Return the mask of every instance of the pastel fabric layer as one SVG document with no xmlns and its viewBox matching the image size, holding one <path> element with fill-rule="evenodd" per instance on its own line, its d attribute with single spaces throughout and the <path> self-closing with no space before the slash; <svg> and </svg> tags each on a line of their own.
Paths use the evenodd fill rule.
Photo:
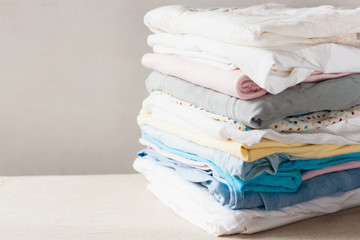
<svg viewBox="0 0 360 240">
<path fill-rule="evenodd" d="M 158 91 L 163 91 L 175 97 L 201 107 L 213 113 L 226 116 L 249 127 L 256 128 L 261 128 L 289 116 L 324 110 L 342 110 L 360 104 L 360 95 L 357 90 L 360 88 L 360 74 L 346 76 L 339 79 L 329 80 L 317 83 L 306 83 L 295 86 L 279 94 L 275 95 L 268 94 L 256 99 L 244 101 L 213 90 L 198 86 L 183 80 L 154 71 L 150 74 L 146 80 L 146 87 L 149 92 Z"/>
<path fill-rule="evenodd" d="M 334 42 L 344 44 L 353 44 L 356 40 L 356 33 L 360 32 L 360 8 L 347 10 L 333 7 L 334 6 L 322 6 L 310 8 L 288 8 L 283 5 L 271 3 L 245 8 L 219 8 L 203 9 L 177 5 L 161 7 L 153 10 L 147 13 L 144 18 L 145 25 L 152 31 L 156 33 L 188 34 L 204 37 L 234 44 L 261 46 L 267 47 L 277 45 L 285 46 L 291 44 L 317 44 L 327 42 Z"/>
<path fill-rule="evenodd" d="M 360 145 L 343 145 L 321 144 L 306 144 L 302 143 L 292 144 L 287 144 L 266 139 L 262 139 L 261 142 L 250 147 L 243 143 L 230 140 L 226 140 L 226 141 L 213 138 L 181 128 L 180 126 L 164 121 L 159 121 L 152 118 L 151 115 L 143 114 L 140 114 L 137 119 L 139 126 L 148 125 L 168 133 L 173 134 L 198 144 L 209 148 L 213 148 L 230 154 L 247 162 L 252 162 L 261 158 L 277 153 L 285 153 L 294 156 L 306 158 L 321 158 L 345 154 L 349 153 L 360 152 Z"/>
<path fill-rule="evenodd" d="M 337 111 L 329 111 L 323 112 L 326 116 L 330 116 L 329 119 L 322 117 L 322 122 L 318 124 L 319 118 L 316 116 L 321 113 L 317 112 L 312 114 L 306 115 L 311 120 L 301 120 L 305 116 L 286 118 L 271 125 L 278 126 L 282 126 L 275 129 L 250 129 L 238 122 L 227 117 L 212 113 L 203 108 L 171 96 L 163 92 L 156 91 L 151 93 L 150 96 L 143 101 L 143 107 L 140 113 L 150 114 L 156 120 L 171 122 L 191 131 L 219 139 L 224 140 L 230 139 L 241 142 L 249 146 L 259 143 L 263 138 L 286 143 L 300 143 L 321 144 L 326 143 L 338 145 L 360 144 L 360 108 L 356 107 L 345 110 Z M 290 133 L 276 132 L 288 125 L 306 128 L 302 133 Z M 317 128 L 325 122 L 329 122 L 330 126 Z M 315 128 L 315 130 L 310 129 Z"/>
<path fill-rule="evenodd" d="M 175 55 L 151 54 L 145 54 L 142 59 L 142 64 L 146 67 L 163 73 L 169 75 L 174 76 L 198 85 L 205 87 L 242 99 L 253 99 L 264 95 L 268 92 L 261 88 L 250 79 L 243 73 L 239 69 L 231 71 L 227 71 L 216 67 L 195 61 L 188 60 L 178 57 Z"/>
<path fill-rule="evenodd" d="M 316 198 L 327 196 L 341 192 L 352 190 L 360 186 L 360 168 L 331 173 L 315 177 L 302 183 L 297 192 L 291 193 L 280 193 L 248 192 L 240 192 L 233 189 L 231 185 L 220 182 L 215 178 L 213 177 L 211 172 L 198 169 L 187 166 L 167 158 L 160 156 L 147 155 L 140 152 L 139 157 L 155 163 L 175 170 L 177 174 L 186 180 L 197 183 L 201 183 L 213 196 L 220 204 L 234 210 L 241 209 L 262 208 L 269 211 L 276 210 L 303 202 L 309 201 Z"/>
<path fill-rule="evenodd" d="M 230 174 L 242 169 L 239 165 L 243 165 L 239 159 L 237 163 L 226 161 L 224 154 L 219 153 L 215 156 L 205 156 L 210 154 L 196 151 L 196 146 L 183 140 L 172 141 L 171 136 L 167 136 L 160 132 L 155 132 L 156 136 L 161 136 L 157 138 L 147 133 L 145 128 L 143 131 L 143 138 L 151 143 L 146 147 L 151 147 L 155 145 L 154 149 L 156 153 L 175 160 L 181 163 L 196 168 L 200 168 L 194 164 L 183 160 L 186 159 L 202 164 L 206 163 L 210 168 L 205 169 L 201 166 L 200 169 L 207 170 L 211 170 L 219 176 L 226 180 L 235 190 L 242 192 L 248 191 L 267 192 L 293 192 L 297 190 L 302 180 L 301 171 L 306 170 L 319 169 L 345 162 L 353 161 L 355 159 L 359 159 L 360 153 L 347 154 L 328 158 L 316 159 L 291 158 L 284 154 L 277 156 L 272 156 L 279 159 L 279 165 L 276 174 L 270 174 L 266 172 L 262 172 L 263 169 L 256 169 L 258 176 L 251 178 L 241 179 L 242 173 L 236 174 Z M 148 155 L 155 155 L 153 152 Z M 224 158 L 217 158 L 219 156 Z"/>
<path fill-rule="evenodd" d="M 325 111 L 319 111 L 294 117 L 287 117 L 284 119 L 269 125 L 268 127 L 282 132 L 294 132 L 305 131 L 308 129 L 317 129 L 338 123 L 354 117 L 360 115 L 360 109 L 359 104 L 355 106 L 344 110 L 334 111 L 327 110 Z"/>
<path fill-rule="evenodd" d="M 155 34 L 148 37 L 148 44 L 152 47 L 155 53 L 166 54 L 172 54 L 189 58 L 195 56 L 194 60 L 201 59 L 204 52 L 203 59 L 209 62 L 208 56 L 214 56 L 216 59 L 223 58 L 218 64 L 224 62 L 227 58 L 227 64 L 234 65 L 238 67 L 246 75 L 260 87 L 273 94 L 277 94 L 290 87 L 302 82 L 310 76 L 310 74 L 317 70 L 323 73 L 337 73 L 360 72 L 360 68 L 358 61 L 360 54 L 360 48 L 353 47 L 335 44 L 322 44 L 311 46 L 291 46 L 275 49 L 266 49 L 251 47 L 228 44 L 210 39 L 202 38 L 193 36 L 185 35 Z"/>
<path fill-rule="evenodd" d="M 217 201 L 213 199 L 210 192 L 202 186 L 185 180 L 178 175 L 174 170 L 158 165 L 151 161 L 139 158 L 134 161 L 134 168 L 145 176 L 150 182 L 148 189 L 158 197 L 160 201 L 172 209 L 178 214 L 187 220 L 203 229 L 209 233 L 217 236 L 234 234 L 238 233 L 247 234 L 258 232 L 288 224 L 305 219 L 326 214 L 353 207 L 358 206 L 360 202 L 360 188 L 354 190 L 325 197 L 317 198 L 313 200 L 301 203 L 275 211 L 266 211 L 258 209 L 244 210 L 232 210 L 220 205 Z"/>
<path fill-rule="evenodd" d="M 292 176 L 293 171 L 301 169 L 305 170 L 314 169 L 320 169 L 325 167 L 343 162 L 355 161 L 359 158 L 360 153 L 358 152 L 325 158 L 316 158 L 316 159 L 296 157 L 283 153 L 270 155 L 252 162 L 246 162 L 225 152 L 202 146 L 175 135 L 171 134 L 165 132 L 149 126 L 142 126 L 143 140 L 146 140 L 153 145 L 143 144 L 157 150 L 161 149 L 168 152 L 177 152 L 179 155 L 174 154 L 165 156 L 178 160 L 180 155 L 191 161 L 193 165 L 195 160 L 197 163 L 210 161 L 226 173 L 238 179 L 246 181 L 264 174 L 276 175 L 280 171 L 282 176 L 286 176 L 286 171 L 291 174 L 287 176 Z M 185 162 L 179 161 L 185 164 L 190 165 L 189 161 Z"/>
<path fill-rule="evenodd" d="M 319 169 L 306 171 L 302 174 L 302 180 L 305 181 L 311 178 L 328 173 L 345 170 L 356 168 L 360 168 L 360 161 L 349 161 L 351 162 L 346 162 L 334 165 Z"/>
<path fill-rule="evenodd" d="M 142 64 L 146 67 L 168 75 L 174 76 L 192 83 L 224 93 L 231 96 L 246 100 L 260 97 L 266 94 L 268 92 L 261 88 L 248 77 L 239 69 L 228 71 L 206 64 L 195 61 L 185 59 L 174 55 L 156 54 L 148 53 L 143 56 L 142 60 Z M 323 74 L 319 72 L 314 72 L 304 81 L 311 82 L 342 77 L 352 73 L 343 73 Z"/>
<path fill-rule="evenodd" d="M 145 138 L 144 139 L 148 141 L 144 143 L 143 139 L 141 139 L 141 143 L 154 149 L 162 154 L 185 164 L 190 165 L 189 161 L 191 160 L 192 166 L 197 163 L 207 163 L 205 162 L 196 162 L 195 155 L 203 159 L 207 159 L 219 167 L 223 171 L 232 176 L 235 176 L 243 180 L 248 180 L 256 177 L 260 175 L 264 172 L 271 174 L 276 174 L 281 166 L 280 163 L 285 160 L 294 160 L 293 156 L 288 158 L 276 154 L 262 158 L 251 163 L 245 162 L 227 153 L 213 149 L 204 147 L 181 138 L 174 135 L 163 132 L 148 126 L 142 126 L 141 128 L 144 133 L 151 136 L 161 142 L 165 143 L 170 148 L 177 149 L 183 152 L 196 153 L 196 154 L 185 162 L 183 161 L 184 157 L 174 154 L 169 155 L 162 152 L 166 150 L 159 151 L 161 148 Z M 207 164 L 201 164 L 202 168 L 209 169 Z"/>
<path fill-rule="evenodd" d="M 147 149 L 152 149 L 161 155 L 177 161 L 185 165 L 204 170 L 212 170 L 214 174 L 214 175 L 219 176 L 219 180 L 221 178 L 212 167 L 211 165 L 205 162 L 199 162 L 184 158 L 184 157 L 168 152 L 162 149 L 158 146 L 145 138 L 140 138 L 139 141 L 142 145 L 146 146 Z"/>
<path fill-rule="evenodd" d="M 148 148 L 154 149 L 158 153 L 161 155 L 177 161 L 185 165 L 204 170 L 211 170 L 215 176 L 217 176 L 219 181 L 225 181 L 219 176 L 214 168 L 209 164 L 205 162 L 199 162 L 195 160 L 188 159 L 183 157 L 166 151 L 162 149 L 158 146 L 145 138 L 140 138 L 139 141 L 140 143 Z M 356 168 L 360 168 L 360 161 L 351 161 L 349 162 L 345 162 L 325 167 L 318 169 L 305 171 L 301 173 L 302 175 L 302 181 L 305 181 L 314 177 L 328 173 L 345 170 Z M 289 164 L 286 164 L 288 166 L 283 166 L 286 165 L 282 163 L 280 171 L 281 171 L 285 168 L 288 171 Z M 350 156 L 355 154 L 349 154 L 346 156 L 340 156 L 345 158 Z M 294 165 L 289 165 L 294 168 L 296 168 L 295 163 Z M 240 169 L 244 169 L 243 166 L 237 168 Z M 214 163 L 217 161 L 211 161 Z M 241 163 L 237 165 L 243 165 Z M 254 176 L 250 177 L 254 179 Z M 322 158 L 318 160 L 323 160 Z M 353 160 L 352 158 L 348 160 Z M 246 180 L 245 178 L 241 180 Z M 297 160 L 292 160 L 295 161 Z"/>
</svg>

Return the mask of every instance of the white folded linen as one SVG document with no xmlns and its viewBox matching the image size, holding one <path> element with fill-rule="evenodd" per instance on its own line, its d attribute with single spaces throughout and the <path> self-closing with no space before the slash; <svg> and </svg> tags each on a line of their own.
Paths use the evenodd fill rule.
<svg viewBox="0 0 360 240">
<path fill-rule="evenodd" d="M 212 197 L 208 190 L 200 185 L 189 182 L 184 180 L 175 173 L 172 169 L 157 165 L 153 162 L 138 158 L 134 163 L 134 168 L 145 176 L 150 182 L 147 188 L 158 197 L 160 201 L 172 209 L 181 216 L 209 233 L 217 236 L 234 234 L 239 233 L 244 234 L 248 234 L 262 231 L 288 224 L 305 219 L 330 213 L 360 205 L 360 188 L 350 191 L 316 199 L 311 201 L 305 202 L 276 211 L 265 211 L 260 209 L 244 210 L 231 210 L 221 205 L 215 200 Z"/>
<path fill-rule="evenodd" d="M 360 116 L 356 116 L 326 127 L 323 127 L 315 130 L 311 130 L 300 133 L 286 133 L 278 132 L 273 129 L 260 129 L 244 131 L 237 128 L 242 125 L 231 124 L 232 121 L 219 115 L 207 112 L 206 109 L 185 107 L 186 101 L 178 100 L 179 104 L 176 103 L 176 98 L 170 96 L 159 92 L 152 92 L 150 96 L 143 101 L 142 113 L 151 113 L 151 117 L 157 120 L 174 123 L 182 127 L 191 131 L 200 133 L 215 138 L 224 140 L 231 139 L 245 144 L 251 146 L 260 142 L 262 138 L 266 138 L 276 141 L 287 143 L 298 143 L 321 144 L 325 143 L 339 145 L 345 145 L 360 144 Z"/>
<path fill-rule="evenodd" d="M 314 44 L 325 43 L 356 44 L 356 33 L 360 33 L 360 8 L 354 9 L 342 9 L 327 5 L 310 8 L 288 8 L 283 5 L 274 3 L 260 5 L 244 8 L 219 8 L 203 9 L 177 5 L 160 7 L 149 12 L 144 16 L 144 21 L 151 31 L 158 33 L 187 34 L 204 37 L 234 44 L 248 45 L 265 47 L 274 46 L 282 46 L 292 44 Z"/>
<path fill-rule="evenodd" d="M 149 46 L 153 47 L 153 52 L 161 54 L 174 54 L 197 61 L 202 58 L 205 63 L 214 62 L 214 65 L 220 65 L 224 69 L 232 69 L 235 64 L 241 71 L 262 88 L 273 94 L 277 94 L 288 88 L 304 81 L 313 72 L 317 70 L 323 73 L 333 73 L 360 72 L 360 48 L 343 45 L 327 43 L 309 46 L 290 46 L 273 49 L 268 49 L 230 44 L 206 38 L 189 35 L 176 35 L 163 33 L 150 35 L 148 39 Z"/>
</svg>

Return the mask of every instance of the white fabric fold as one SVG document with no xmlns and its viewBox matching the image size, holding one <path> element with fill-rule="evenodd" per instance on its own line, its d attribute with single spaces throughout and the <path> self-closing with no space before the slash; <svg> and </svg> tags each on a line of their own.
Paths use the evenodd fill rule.
<svg viewBox="0 0 360 240">
<path fill-rule="evenodd" d="M 342 9 L 327 5 L 309 8 L 289 8 L 284 5 L 275 3 L 270 3 L 266 4 L 245 8 L 218 8 L 204 9 L 177 5 L 161 7 L 150 11 L 144 16 L 144 21 L 151 31 L 158 33 L 187 34 L 209 38 L 233 44 L 250 45 L 263 47 L 280 46 L 284 46 L 292 44 L 305 44 L 303 45 L 326 43 L 336 43 L 352 45 L 356 43 L 356 33 L 360 33 L 360 8 L 352 9 Z"/>
<path fill-rule="evenodd" d="M 185 181 L 172 170 L 168 168 L 157 165 L 153 162 L 137 158 L 134 163 L 134 168 L 145 176 L 150 182 L 148 189 L 159 198 L 159 200 L 173 210 L 182 217 L 201 228 L 207 232 L 216 236 L 234 234 L 238 233 L 243 234 L 248 234 L 262 231 L 288 224 L 298 221 L 330 213 L 360 205 L 360 188 L 350 191 L 316 199 L 311 201 L 305 202 L 276 211 L 265 211 L 260 209 L 244 210 L 231 210 L 220 205 L 205 188 L 200 185 Z"/>
<path fill-rule="evenodd" d="M 325 73 L 333 73 L 360 72 L 360 66 L 359 62 L 360 52 L 359 48 L 344 45 L 328 43 L 309 46 L 289 46 L 272 49 L 267 49 L 229 44 L 211 39 L 189 35 L 175 35 L 163 33 L 148 36 L 148 42 L 149 46 L 153 47 L 153 52 L 161 54 L 174 54 L 194 60 L 204 59 L 202 60 L 208 63 L 213 61 L 215 65 L 221 65 L 223 69 L 230 68 L 235 64 L 246 75 L 258 85 L 262 88 L 273 94 L 277 94 L 288 88 L 304 81 L 310 74 L 316 70 Z"/>
</svg>

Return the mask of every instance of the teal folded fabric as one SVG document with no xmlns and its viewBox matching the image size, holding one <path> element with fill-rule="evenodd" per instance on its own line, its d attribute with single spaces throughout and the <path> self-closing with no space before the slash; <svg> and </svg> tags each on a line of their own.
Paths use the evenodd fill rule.
<svg viewBox="0 0 360 240">
<path fill-rule="evenodd" d="M 282 119 L 288 116 L 323 110 L 340 110 L 349 108 L 360 103 L 360 96 L 359 92 L 360 86 L 360 74 L 356 74 L 336 79 L 315 83 L 305 83 L 289 88 L 277 95 L 268 94 L 260 98 L 249 100 L 243 100 L 193 84 L 175 77 L 153 71 L 148 77 L 146 81 L 146 87 L 149 92 L 161 90 L 168 93 L 178 98 L 199 106 L 214 113 L 227 116 L 248 126 L 254 128 L 260 128 Z"/>
<path fill-rule="evenodd" d="M 260 159 L 251 163 L 247 163 L 224 152 L 209 148 L 203 147 L 179 137 L 156 129 L 149 126 L 141 126 L 143 137 L 163 150 L 193 161 L 204 162 L 210 165 L 216 172 L 220 176 L 224 179 L 235 189 L 240 192 L 252 191 L 259 192 L 296 192 L 302 181 L 301 171 L 308 170 L 318 169 L 341 163 L 360 159 L 360 153 L 354 153 L 319 159 L 309 159 L 290 156 L 286 154 L 274 154 L 265 158 Z M 270 174 L 265 170 L 271 168 L 271 161 L 277 169 L 270 171 L 274 174 Z M 247 176 L 245 181 L 243 176 Z M 268 165 L 264 164 L 268 161 Z M 247 170 L 247 174 L 243 173 Z"/>
</svg>

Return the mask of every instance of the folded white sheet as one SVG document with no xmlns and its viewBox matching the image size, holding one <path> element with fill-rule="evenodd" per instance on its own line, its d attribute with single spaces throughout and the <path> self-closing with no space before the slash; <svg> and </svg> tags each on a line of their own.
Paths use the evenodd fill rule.
<svg viewBox="0 0 360 240">
<path fill-rule="evenodd" d="M 152 192 L 166 205 L 172 209 L 181 216 L 209 233 L 217 236 L 222 235 L 227 235 L 239 233 L 244 234 L 248 234 L 266 230 L 288 224 L 305 219 L 330 213 L 360 205 L 360 189 L 358 189 L 321 198 L 299 204 L 276 211 L 264 211 L 259 209 L 247 210 L 230 210 L 222 206 L 214 200 L 208 190 L 200 185 L 188 182 L 179 177 L 174 171 L 168 168 L 157 165 L 145 159 L 136 159 L 134 163 L 134 168 L 145 176 L 150 182 L 148 189 Z"/>
<path fill-rule="evenodd" d="M 275 95 L 288 88 L 304 81 L 310 74 L 316 70 L 325 73 L 333 73 L 360 72 L 360 66 L 359 62 L 360 54 L 360 48 L 337 44 L 328 43 L 308 46 L 304 45 L 290 46 L 273 49 L 268 49 L 230 44 L 211 39 L 190 35 L 178 35 L 162 33 L 150 35 L 148 39 L 149 46 L 153 47 L 153 52 L 161 54 L 174 54 L 198 61 L 202 59 L 206 62 L 216 62 L 212 65 L 221 65 L 223 69 L 231 68 L 235 64 L 241 71 L 262 88 Z"/>
<path fill-rule="evenodd" d="M 158 33 L 187 34 L 204 37 L 234 44 L 238 44 L 267 47 L 272 46 L 282 46 L 292 44 L 315 44 L 324 43 L 355 44 L 356 40 L 356 33 L 360 33 L 360 8 L 354 9 L 342 9 L 331 6 L 321 6 L 310 8 L 288 8 L 283 5 L 274 3 L 260 5 L 244 8 L 218 8 L 204 9 L 185 6 L 167 6 L 158 8 L 148 12 L 145 16 L 144 21 L 151 31 Z"/>
</svg>

